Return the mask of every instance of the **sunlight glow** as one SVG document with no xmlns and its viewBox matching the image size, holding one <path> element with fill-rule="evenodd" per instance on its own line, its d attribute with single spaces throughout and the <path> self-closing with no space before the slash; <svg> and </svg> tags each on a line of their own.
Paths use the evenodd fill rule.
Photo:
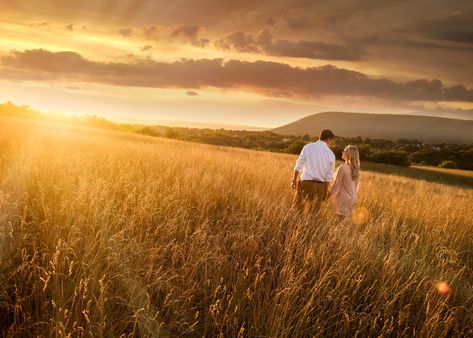
<svg viewBox="0 0 473 338">
<path fill-rule="evenodd" d="M 438 291 L 441 295 L 445 295 L 445 294 L 450 292 L 450 288 L 448 282 L 444 281 L 437 283 L 436 286 Z"/>
<path fill-rule="evenodd" d="M 365 207 L 360 207 L 355 210 L 352 216 L 352 218 L 355 224 L 360 225 L 364 224 L 365 223 L 369 220 L 370 216 L 370 214 L 367 208 Z"/>
</svg>

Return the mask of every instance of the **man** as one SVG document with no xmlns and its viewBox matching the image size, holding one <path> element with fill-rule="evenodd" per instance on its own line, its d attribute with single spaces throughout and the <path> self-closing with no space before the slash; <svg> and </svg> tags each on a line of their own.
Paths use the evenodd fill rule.
<svg viewBox="0 0 473 338">
<path fill-rule="evenodd" d="M 332 131 L 328 130 L 323 130 L 320 135 L 319 141 L 305 145 L 302 150 L 295 166 L 293 178 L 291 183 L 291 187 L 296 190 L 293 205 L 299 207 L 304 206 L 306 211 L 311 209 L 318 210 L 322 201 L 326 199 L 329 185 L 332 179 L 335 168 L 335 156 L 330 147 L 333 146 L 334 135 Z M 297 183 L 298 178 L 301 173 L 301 181 Z"/>
</svg>

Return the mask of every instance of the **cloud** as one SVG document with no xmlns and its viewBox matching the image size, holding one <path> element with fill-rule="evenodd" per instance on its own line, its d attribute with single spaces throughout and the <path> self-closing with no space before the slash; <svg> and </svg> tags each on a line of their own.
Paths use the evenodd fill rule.
<svg viewBox="0 0 473 338">
<path fill-rule="evenodd" d="M 205 31 L 204 27 L 192 25 L 182 25 L 178 26 L 174 25 L 145 25 L 132 28 L 130 27 L 124 27 L 118 30 L 118 34 L 124 37 L 132 37 L 143 40 L 154 41 L 165 41 L 170 42 L 169 39 L 173 40 L 178 40 L 186 42 L 190 42 L 194 46 L 203 48 L 209 44 L 210 40 L 206 38 L 201 38 L 199 35 Z"/>
<path fill-rule="evenodd" d="M 146 45 L 142 47 L 141 50 L 143 52 L 147 51 L 152 50 L 153 47 L 150 45 Z"/>
<path fill-rule="evenodd" d="M 155 25 L 147 25 L 142 27 L 141 28 L 141 32 L 143 36 L 145 39 L 154 40 L 158 40 L 161 36 L 161 28 Z"/>
<path fill-rule="evenodd" d="M 457 11 L 444 16 L 433 18 L 416 23 L 411 29 L 428 37 L 436 39 L 462 43 L 473 44 L 473 12 L 468 12 Z"/>
<path fill-rule="evenodd" d="M 41 22 L 37 22 L 30 24 L 31 26 L 36 27 L 41 27 L 48 26 L 49 24 L 49 22 L 45 21 Z"/>
<path fill-rule="evenodd" d="M 215 42 L 215 46 L 221 49 L 227 50 L 234 49 L 240 52 L 258 52 L 259 50 L 257 43 L 253 36 L 249 34 L 246 34 L 240 31 L 239 31 L 228 34 L 224 39 L 220 39 Z"/>
<path fill-rule="evenodd" d="M 132 35 L 133 31 L 133 29 L 128 27 L 126 28 L 122 28 L 118 30 L 118 34 L 122 36 L 123 37 L 130 37 Z"/>
<path fill-rule="evenodd" d="M 399 82 L 381 78 L 372 78 L 360 72 L 339 68 L 329 65 L 318 67 L 300 68 L 277 62 L 258 61 L 252 62 L 236 60 L 230 60 L 226 62 L 222 59 L 184 59 L 171 63 L 146 60 L 129 63 L 99 62 L 88 60 L 74 52 L 52 52 L 38 48 L 37 50 L 15 51 L 1 58 L 0 76 L 4 78 L 42 79 L 52 81 L 62 79 L 81 82 L 88 82 L 122 86 L 169 88 L 208 88 L 235 89 L 251 91 L 274 97 L 295 97 L 311 99 L 329 95 L 352 97 L 371 97 L 409 101 L 464 101 L 473 102 L 473 91 L 462 84 L 447 87 L 439 80 L 420 79 L 415 81 Z"/>
<path fill-rule="evenodd" d="M 186 95 L 191 96 L 198 96 L 199 94 L 198 92 L 194 91 L 188 91 L 187 90 Z"/>
<path fill-rule="evenodd" d="M 199 33 L 202 29 L 201 27 L 197 26 L 180 26 L 174 30 L 171 35 L 171 36 L 175 37 L 178 36 L 182 36 L 187 38 L 192 39 L 196 38 Z"/>
<path fill-rule="evenodd" d="M 246 34 L 240 31 L 234 32 L 228 35 L 224 38 L 216 41 L 216 47 L 227 50 L 234 49 L 240 52 L 257 52 L 273 56 L 333 60 L 359 61 L 364 60 L 369 53 L 363 49 L 360 45 L 349 44 L 341 45 L 333 44 L 320 41 L 307 41 L 303 40 L 295 42 L 283 39 L 274 39 L 270 29 L 262 29 L 255 38 L 250 34 Z"/>
<path fill-rule="evenodd" d="M 171 37 L 176 38 L 181 37 L 185 39 L 190 41 L 194 46 L 203 48 L 204 47 L 210 42 L 209 39 L 203 38 L 199 38 L 199 34 L 203 32 L 204 31 L 203 27 L 197 26 L 193 25 L 195 26 L 180 26 L 173 30 L 171 34 Z"/>
<path fill-rule="evenodd" d="M 74 24 L 70 24 L 66 26 L 65 25 L 65 29 L 69 31 L 73 31 L 74 29 Z"/>
<path fill-rule="evenodd" d="M 432 49 L 438 49 L 450 51 L 473 52 L 473 46 L 469 45 L 452 45 L 447 42 L 441 41 L 429 41 L 412 39 L 407 37 L 402 37 L 398 38 L 394 37 L 386 38 L 385 36 L 384 40 L 376 41 L 372 42 L 379 45 L 382 44 L 396 44 L 403 47 L 409 48 Z"/>
<path fill-rule="evenodd" d="M 303 31 L 314 27 L 314 18 L 312 18 L 305 10 L 301 13 L 295 13 L 293 10 L 291 13 L 285 14 L 282 17 L 283 22 L 285 23 L 287 27 L 293 30 L 299 31 Z"/>
</svg>

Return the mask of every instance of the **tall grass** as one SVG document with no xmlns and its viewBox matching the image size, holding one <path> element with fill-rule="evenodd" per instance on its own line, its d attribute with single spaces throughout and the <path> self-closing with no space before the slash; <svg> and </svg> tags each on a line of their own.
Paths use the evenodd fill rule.
<svg viewBox="0 0 473 338">
<path fill-rule="evenodd" d="M 363 172 L 359 206 L 369 210 L 369 219 L 363 224 L 339 220 L 333 216 L 330 204 L 324 205 L 319 215 L 306 215 L 290 209 L 292 194 L 289 184 L 295 156 L 242 150 L 93 130 L 70 129 L 2 119 L 0 126 L 0 324 L 4 335 L 17 336 L 259 336 L 281 337 L 310 336 L 473 336 L 473 227 L 472 190 L 377 173 Z"/>
</svg>

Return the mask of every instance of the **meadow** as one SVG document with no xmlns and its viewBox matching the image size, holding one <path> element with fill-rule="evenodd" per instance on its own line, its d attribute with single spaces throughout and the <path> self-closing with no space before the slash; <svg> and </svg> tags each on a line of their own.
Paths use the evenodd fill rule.
<svg viewBox="0 0 473 338">
<path fill-rule="evenodd" d="M 395 336 L 473 336 L 473 189 L 387 172 L 362 171 L 357 215 L 365 216 L 342 222 L 333 215 L 330 203 L 324 204 L 319 214 L 304 214 L 290 208 L 293 194 L 289 184 L 296 156 L 206 145 L 132 134 L 4 118 L 0 118 L 0 326 L 3 336 L 86 337 L 165 337 L 169 336 L 210 337 L 313 337 L 336 336 L 380 337 Z"/>
</svg>

